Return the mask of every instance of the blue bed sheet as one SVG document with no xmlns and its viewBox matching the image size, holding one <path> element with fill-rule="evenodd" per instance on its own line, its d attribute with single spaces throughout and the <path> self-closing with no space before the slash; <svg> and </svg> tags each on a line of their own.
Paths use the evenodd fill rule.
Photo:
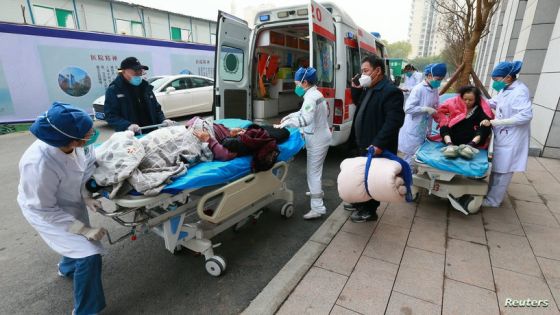
<svg viewBox="0 0 560 315">
<path fill-rule="evenodd" d="M 460 157 L 453 159 L 449 159 L 443 156 L 443 155 L 440 151 L 444 146 L 444 144 L 440 142 L 435 142 L 427 140 L 427 141 L 423 143 L 416 153 L 416 158 L 420 161 L 433 167 L 438 169 L 455 173 L 469 177 L 483 177 L 487 172 L 489 165 L 487 154 L 487 150 L 480 149 L 479 153 L 471 160 L 467 160 Z"/>
<path fill-rule="evenodd" d="M 251 172 L 251 163 L 252 157 L 248 156 L 244 156 L 226 162 L 220 161 L 204 162 L 189 168 L 186 174 L 175 179 L 161 191 L 167 193 L 175 194 L 187 189 L 192 189 L 206 187 L 216 185 L 233 181 L 247 175 Z M 290 134 L 289 139 L 279 145 L 280 153 L 278 157 L 278 161 L 286 161 L 290 159 L 302 149 L 304 145 L 304 141 L 298 129 L 294 128 L 289 128 Z M 215 121 L 224 125 L 229 128 L 239 127 L 243 128 L 249 126 L 253 122 L 239 119 L 224 119 Z"/>
</svg>

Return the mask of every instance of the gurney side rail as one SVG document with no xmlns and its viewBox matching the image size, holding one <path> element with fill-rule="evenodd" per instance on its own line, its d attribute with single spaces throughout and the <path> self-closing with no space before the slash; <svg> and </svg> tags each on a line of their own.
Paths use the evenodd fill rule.
<svg viewBox="0 0 560 315">
<path fill-rule="evenodd" d="M 288 164 L 282 161 L 276 163 L 273 168 L 268 171 L 250 174 L 222 187 L 202 196 L 197 205 L 197 212 L 200 218 L 211 223 L 217 224 L 228 218 L 239 210 L 249 206 L 262 198 L 266 197 L 272 191 L 277 191 L 281 189 L 288 172 Z M 205 207 L 208 202 L 219 198 L 220 200 L 211 214 L 205 212 Z"/>
</svg>

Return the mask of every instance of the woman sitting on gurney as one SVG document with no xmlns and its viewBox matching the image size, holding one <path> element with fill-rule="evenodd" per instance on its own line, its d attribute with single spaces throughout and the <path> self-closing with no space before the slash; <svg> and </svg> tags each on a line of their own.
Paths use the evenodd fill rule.
<svg viewBox="0 0 560 315">
<path fill-rule="evenodd" d="M 442 149 L 443 155 L 448 158 L 455 158 L 460 156 L 466 159 L 472 159 L 478 152 L 477 147 L 481 147 L 485 146 L 488 136 L 490 135 L 491 129 L 489 122 L 494 116 L 487 101 L 481 97 L 481 93 L 479 89 L 473 86 L 465 86 L 459 89 L 459 95 L 448 100 L 438 108 L 437 112 L 434 116 L 435 120 L 439 123 L 440 134 L 444 142 L 447 146 Z"/>
</svg>

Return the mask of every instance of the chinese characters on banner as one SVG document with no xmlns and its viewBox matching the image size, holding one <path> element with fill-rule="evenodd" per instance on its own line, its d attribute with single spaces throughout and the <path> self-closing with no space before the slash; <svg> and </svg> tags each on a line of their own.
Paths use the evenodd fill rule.
<svg viewBox="0 0 560 315">
<path fill-rule="evenodd" d="M 209 60 L 201 59 L 197 59 L 196 62 L 197 67 L 198 71 L 198 75 L 199 75 L 212 78 L 214 74 L 214 67 L 211 65 L 214 63 Z"/>
<path fill-rule="evenodd" d="M 90 60 L 95 63 L 97 71 L 97 82 L 101 85 L 106 89 L 113 80 L 114 80 L 118 73 L 118 66 L 119 58 L 115 55 L 90 54 Z"/>
</svg>

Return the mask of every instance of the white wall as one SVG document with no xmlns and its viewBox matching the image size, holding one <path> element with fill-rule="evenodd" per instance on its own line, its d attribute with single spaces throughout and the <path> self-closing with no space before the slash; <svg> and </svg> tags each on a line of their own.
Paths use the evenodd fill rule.
<svg viewBox="0 0 560 315">
<path fill-rule="evenodd" d="M 554 26 L 544 61 L 533 101 L 534 107 L 534 116 L 531 127 L 533 137 L 543 151 L 543 156 L 549 157 L 560 158 L 560 97 L 560 90 L 557 85 L 560 80 L 560 15 L 556 7 L 556 17 L 554 20 Z M 538 14 L 534 16 L 538 23 L 549 21 L 553 13 L 553 8 L 546 8 L 548 15 Z"/>
<path fill-rule="evenodd" d="M 113 10 L 114 18 L 117 19 L 121 19 L 141 22 L 141 16 L 140 9 L 135 7 L 131 7 L 126 5 L 117 3 L 113 3 Z"/>
<path fill-rule="evenodd" d="M 144 21 L 146 28 L 146 37 L 170 40 L 170 31 L 168 15 L 167 13 L 163 12 L 146 9 L 143 9 L 144 15 Z"/>
<path fill-rule="evenodd" d="M 193 21 L 194 41 L 200 43 L 210 44 L 210 30 L 209 23 L 210 22 L 201 20 L 193 19 Z"/>
<path fill-rule="evenodd" d="M 535 94 L 543 66 L 543 62 L 545 58 L 549 44 L 560 2 L 557 0 L 528 0 L 525 12 L 514 59 L 524 61 L 523 67 L 520 73 L 520 77 L 528 86 L 532 94 Z"/>
<path fill-rule="evenodd" d="M 178 28 L 190 30 L 192 33 L 191 18 L 177 15 L 171 13 L 170 17 L 171 27 L 176 27 Z M 189 41 L 193 40 L 192 36 L 190 39 L 189 37 Z"/>
<path fill-rule="evenodd" d="M 106 1 L 94 1 L 80 0 L 76 3 L 80 24 L 80 28 L 85 30 L 110 33 L 114 33 L 113 20 L 110 11 L 110 4 Z"/>
<path fill-rule="evenodd" d="M 18 23 L 24 23 L 24 20 L 22 11 L 21 6 L 25 6 L 25 18 L 27 23 L 30 24 L 32 23 L 31 17 L 25 0 L 10 0 L 8 1 L 3 1 L 0 12 L 0 19 L 7 22 Z"/>
</svg>

